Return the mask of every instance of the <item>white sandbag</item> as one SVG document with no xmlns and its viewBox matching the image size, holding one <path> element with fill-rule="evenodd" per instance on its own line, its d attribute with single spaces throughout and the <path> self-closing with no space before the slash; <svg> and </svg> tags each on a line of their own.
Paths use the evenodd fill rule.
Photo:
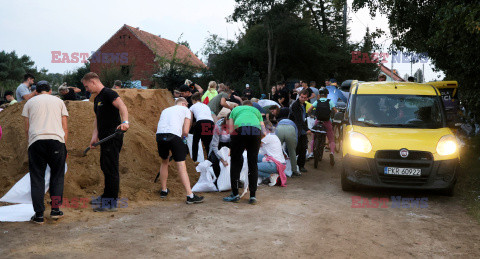
<svg viewBox="0 0 480 259">
<path fill-rule="evenodd" d="M 16 183 L 0 200 L 2 202 L 17 203 L 28 204 L 32 204 L 31 195 L 30 173 L 28 173 Z M 48 164 L 45 173 L 45 193 L 49 190 L 50 175 L 50 168 Z M 67 164 L 65 164 L 65 174 L 67 171 Z"/>
<path fill-rule="evenodd" d="M 4 206 L 0 207 L 0 222 L 21 222 L 30 221 L 31 217 L 35 214 L 32 204 L 18 204 L 14 205 Z"/>
<path fill-rule="evenodd" d="M 224 163 L 220 163 L 220 174 L 217 181 L 217 186 L 219 191 L 226 191 L 231 190 L 230 170 L 231 164 L 231 160 L 229 154 L 230 151 L 228 147 L 222 147 L 219 151 L 220 156 L 226 161 L 227 161 L 228 165 L 226 168 L 223 164 Z"/>
<path fill-rule="evenodd" d="M 259 100 L 258 103 L 261 107 L 270 106 L 276 105 L 277 106 L 280 108 L 281 106 L 276 102 L 272 100 L 264 99 L 263 100 Z"/>
<path fill-rule="evenodd" d="M 286 167 L 285 171 L 284 171 L 287 176 L 290 177 L 291 177 L 293 172 L 292 171 L 290 159 L 287 159 L 286 162 Z"/>
<path fill-rule="evenodd" d="M 204 155 L 203 153 L 203 149 L 202 142 L 200 139 L 199 142 L 198 151 L 197 162 L 201 162 L 205 161 Z M 193 134 L 188 134 L 187 140 L 187 144 L 189 149 L 189 153 L 190 155 L 192 154 L 193 138 Z"/>
<path fill-rule="evenodd" d="M 309 129 L 313 129 L 313 128 L 315 124 L 316 119 L 315 118 L 307 117 L 307 125 Z"/>
<path fill-rule="evenodd" d="M 239 196 L 242 197 L 247 193 L 248 189 L 249 182 L 248 177 L 248 168 L 247 153 L 248 152 L 244 151 L 243 156 L 243 164 L 242 169 L 240 175 L 240 181 L 242 181 L 244 186 L 242 194 Z"/>
<path fill-rule="evenodd" d="M 195 192 L 214 192 L 218 191 L 218 190 L 214 183 L 216 179 L 215 175 L 211 166 L 213 164 L 209 161 L 207 160 L 205 161 L 200 163 L 196 168 L 197 172 L 200 172 L 200 176 L 198 182 L 193 186 L 192 191 Z"/>
</svg>

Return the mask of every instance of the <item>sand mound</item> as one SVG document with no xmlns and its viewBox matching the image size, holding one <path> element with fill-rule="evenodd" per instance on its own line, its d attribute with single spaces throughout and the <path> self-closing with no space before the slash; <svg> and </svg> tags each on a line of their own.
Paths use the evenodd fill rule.
<svg viewBox="0 0 480 259">
<path fill-rule="evenodd" d="M 162 110 L 173 105 L 173 98 L 168 90 L 149 90 L 123 89 L 117 91 L 128 108 L 131 127 L 125 135 L 123 147 L 120 156 L 120 197 L 125 197 L 132 201 L 145 200 L 155 200 L 159 198 L 160 183 L 153 183 L 161 163 L 158 155 L 155 137 L 156 126 Z M 67 161 L 68 171 L 65 180 L 64 197 L 89 197 L 103 193 L 103 174 L 100 169 L 99 156 L 99 149 L 90 151 L 86 157 L 82 157 L 83 151 L 88 145 L 92 135 L 94 115 L 92 102 L 79 102 L 65 101 L 70 116 L 68 121 L 69 135 L 67 143 L 68 157 Z M 0 113 L 0 124 L 3 128 L 4 135 L 0 141 L 0 197 L 4 195 L 12 186 L 28 172 L 28 156 L 27 151 L 28 143 L 24 131 L 24 125 L 22 115 L 23 103 L 8 108 Z M 184 197 L 185 192 L 177 176 L 176 167 L 172 161 L 169 170 L 169 180 L 168 185 L 174 197 Z M 187 166 L 192 186 L 198 179 L 198 175 L 195 171 L 193 161 L 187 157 Z"/>
</svg>

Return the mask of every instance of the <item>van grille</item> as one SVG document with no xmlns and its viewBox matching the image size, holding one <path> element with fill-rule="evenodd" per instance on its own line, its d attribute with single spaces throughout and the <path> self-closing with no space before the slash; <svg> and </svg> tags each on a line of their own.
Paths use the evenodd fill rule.
<svg viewBox="0 0 480 259">
<path fill-rule="evenodd" d="M 375 158 L 379 179 L 384 183 L 390 184 L 413 185 L 423 185 L 427 183 L 433 162 L 433 157 L 432 153 L 423 151 L 409 151 L 409 156 L 405 158 L 401 158 L 399 150 L 381 150 L 376 152 Z M 422 170 L 422 176 L 409 176 L 387 175 L 384 174 L 384 167 L 414 168 L 418 168 Z"/>
</svg>

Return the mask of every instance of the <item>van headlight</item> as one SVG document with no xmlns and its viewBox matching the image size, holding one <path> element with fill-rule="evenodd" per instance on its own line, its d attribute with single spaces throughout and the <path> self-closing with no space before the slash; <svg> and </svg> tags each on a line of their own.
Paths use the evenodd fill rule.
<svg viewBox="0 0 480 259">
<path fill-rule="evenodd" d="M 350 138 L 350 144 L 352 149 L 359 152 L 364 153 L 369 153 L 372 149 L 372 145 L 371 143 L 366 136 L 360 133 L 356 132 L 351 132 L 349 136 Z"/>
<path fill-rule="evenodd" d="M 457 151 L 457 143 L 456 138 L 452 135 L 445 135 L 438 142 L 436 150 L 439 155 L 445 156 L 453 154 Z"/>
</svg>

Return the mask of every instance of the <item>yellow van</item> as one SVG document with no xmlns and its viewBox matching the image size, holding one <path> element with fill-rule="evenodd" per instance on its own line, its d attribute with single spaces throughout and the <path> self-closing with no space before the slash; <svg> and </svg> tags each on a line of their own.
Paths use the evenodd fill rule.
<svg viewBox="0 0 480 259">
<path fill-rule="evenodd" d="M 351 86 L 348 106 L 345 116 L 343 133 L 344 139 L 342 148 L 343 152 L 343 169 L 341 177 L 341 184 L 344 191 L 351 191 L 358 185 L 393 188 L 424 189 L 430 189 L 439 190 L 448 195 L 453 195 L 453 190 L 457 177 L 457 171 L 460 158 L 457 141 L 447 124 L 445 110 L 439 90 L 431 85 L 405 82 L 363 82 Z"/>
</svg>

